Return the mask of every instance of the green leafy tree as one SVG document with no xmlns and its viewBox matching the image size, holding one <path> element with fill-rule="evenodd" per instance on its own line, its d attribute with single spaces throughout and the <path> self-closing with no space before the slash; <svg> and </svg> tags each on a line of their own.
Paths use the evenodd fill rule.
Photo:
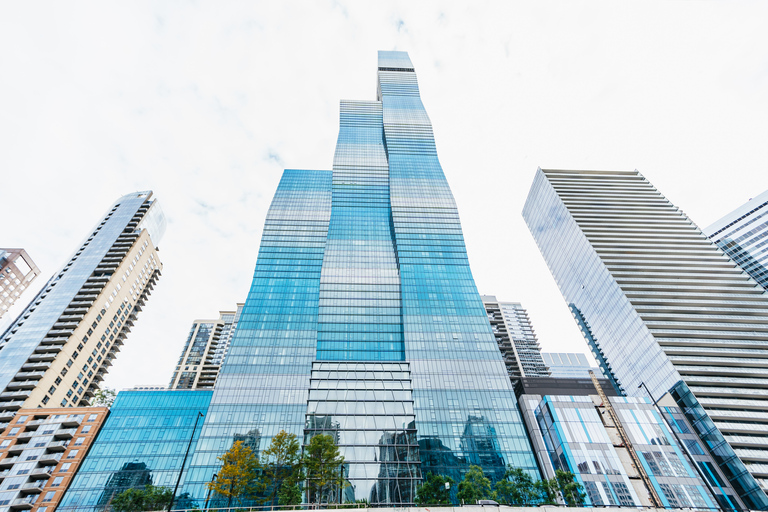
<svg viewBox="0 0 768 512">
<path fill-rule="evenodd" d="M 489 479 L 485 477 L 481 466 L 471 465 L 469 470 L 465 475 L 463 480 L 458 485 L 458 489 L 457 498 L 467 504 L 473 504 L 482 499 L 489 499 L 492 495 L 491 484 Z"/>
<path fill-rule="evenodd" d="M 107 388 L 95 390 L 94 397 L 91 399 L 90 404 L 91 406 L 95 406 L 111 408 L 117 394 L 113 389 Z"/>
<path fill-rule="evenodd" d="M 228 499 L 227 507 L 231 507 L 233 499 L 240 501 L 253 497 L 256 487 L 254 483 L 257 477 L 258 462 L 250 447 L 246 446 L 242 441 L 236 441 L 228 451 L 217 458 L 223 464 L 215 480 L 206 484 L 208 489 Z"/>
<path fill-rule="evenodd" d="M 262 452 L 259 461 L 260 475 L 258 481 L 258 494 L 263 497 L 261 501 L 265 503 L 274 504 L 276 498 L 280 505 L 293 505 L 301 502 L 301 491 L 299 485 L 301 470 L 301 448 L 296 435 L 287 433 L 283 430 L 273 437 L 270 446 Z M 294 498 L 298 494 L 298 501 Z"/>
<path fill-rule="evenodd" d="M 303 461 L 306 480 L 307 502 L 314 503 L 332 502 L 337 490 L 340 499 L 344 484 L 341 472 L 343 467 L 344 459 L 341 455 L 334 439 L 330 435 L 320 434 L 312 437 L 309 444 L 305 446 Z"/>
<path fill-rule="evenodd" d="M 583 486 L 575 480 L 574 474 L 570 472 L 557 469 L 555 479 L 557 487 L 563 500 L 567 506 L 573 507 L 584 506 L 585 494 L 583 491 Z"/>
<path fill-rule="evenodd" d="M 540 488 L 536 486 L 536 483 L 530 475 L 522 469 L 511 466 L 508 466 L 503 479 L 496 483 L 494 496 L 500 504 L 524 506 L 537 504 L 542 501 Z"/>
<path fill-rule="evenodd" d="M 111 502 L 111 507 L 114 512 L 132 512 L 161 510 L 165 508 L 169 505 L 172 498 L 172 491 L 168 488 L 156 486 L 149 484 L 142 489 L 136 488 L 130 488 L 122 492 L 114 497 Z"/>
<path fill-rule="evenodd" d="M 536 482 L 535 483 L 535 489 L 540 500 L 539 504 L 546 505 L 557 505 L 558 503 L 559 489 L 557 484 L 557 480 L 553 478 L 554 479 L 542 479 Z"/>
<path fill-rule="evenodd" d="M 451 478 L 429 473 L 427 477 L 426 481 L 417 488 L 415 503 L 420 506 L 431 505 L 451 505 L 450 490 L 445 488 L 445 483 L 453 484 L 454 482 Z"/>
</svg>

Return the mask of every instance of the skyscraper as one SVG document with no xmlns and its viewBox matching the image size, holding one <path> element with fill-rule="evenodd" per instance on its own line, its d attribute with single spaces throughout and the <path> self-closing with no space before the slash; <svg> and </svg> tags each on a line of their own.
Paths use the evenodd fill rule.
<svg viewBox="0 0 768 512">
<path fill-rule="evenodd" d="M 221 311 L 218 320 L 195 320 L 182 351 L 179 361 L 168 388 L 175 389 L 212 389 L 217 379 L 221 364 L 227 352 L 244 304 L 237 304 L 237 311 Z"/>
<path fill-rule="evenodd" d="M 253 282 L 213 396 L 185 487 L 195 497 L 205 496 L 204 485 L 218 469 L 216 458 L 232 445 L 235 434 L 258 431 L 262 450 L 282 428 L 308 441 L 315 433 L 327 433 L 337 439 L 346 460 L 343 478 L 349 482 L 345 495 L 393 504 L 413 502 L 417 482 L 430 471 L 459 479 L 472 460 L 492 466 L 509 463 L 538 474 L 505 367 L 469 268 L 458 212 L 437 156 L 430 121 L 422 105 L 414 69 L 406 52 L 379 52 L 377 101 L 342 101 L 339 134 L 332 171 L 285 170 L 266 219 Z"/>
<path fill-rule="evenodd" d="M 768 190 L 759 195 L 718 220 L 703 230 L 705 234 L 739 265 L 759 284 L 768 291 Z"/>
<path fill-rule="evenodd" d="M 151 192 L 138 192 L 121 197 L 105 214 L 68 261 L 48 282 L 0 338 L 0 421 L 8 421 L 19 408 L 51 407 L 72 407 L 86 405 L 103 378 L 160 274 L 162 266 L 157 255 L 156 248 L 165 228 L 164 216 Z"/>
<path fill-rule="evenodd" d="M 510 378 L 513 382 L 520 377 L 547 377 L 550 373 L 542 358 L 540 347 L 527 312 L 521 303 L 498 301 L 495 296 L 483 295 L 481 297 L 497 343 L 507 367 Z"/>
<path fill-rule="evenodd" d="M 9 309 L 29 285 L 41 272 L 24 249 L 0 249 L 0 318 Z"/>
<path fill-rule="evenodd" d="M 542 353 L 541 355 L 548 367 L 553 378 L 589 378 L 589 371 L 592 370 L 601 373 L 597 369 L 592 367 L 586 357 L 583 353 L 556 353 Z"/>
<path fill-rule="evenodd" d="M 571 171 L 538 169 L 522 214 L 567 302 L 579 312 L 618 385 L 630 395 L 644 395 L 641 384 L 647 385 L 655 400 L 670 391 L 745 504 L 753 509 L 768 509 L 768 499 L 756 480 L 765 488 L 768 476 L 768 365 L 768 295 L 702 233 L 686 215 L 663 196 L 638 171 Z"/>
</svg>

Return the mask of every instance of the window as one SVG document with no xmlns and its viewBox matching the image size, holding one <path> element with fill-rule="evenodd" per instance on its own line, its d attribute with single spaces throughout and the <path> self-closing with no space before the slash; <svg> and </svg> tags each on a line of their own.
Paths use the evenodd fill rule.
<svg viewBox="0 0 768 512">
<path fill-rule="evenodd" d="M 88 420 L 86 421 L 90 422 L 95 421 L 98 415 L 96 414 L 90 414 Z"/>
<path fill-rule="evenodd" d="M 61 403 L 61 406 L 64 407 L 67 405 L 67 400 L 65 399 L 63 399 Z"/>
<path fill-rule="evenodd" d="M 28 469 L 19 469 L 16 474 L 19 475 L 24 475 L 29 473 L 31 471 Z"/>
<path fill-rule="evenodd" d="M 55 487 L 59 486 L 62 482 L 63 481 L 63 477 L 55 477 L 51 485 L 51 487 Z"/>
<path fill-rule="evenodd" d="M 38 455 L 29 455 L 31 456 L 27 456 L 25 460 L 28 461 L 32 460 L 36 460 L 38 459 Z"/>
<path fill-rule="evenodd" d="M 8 485 L 7 489 L 9 490 L 21 488 L 20 487 L 21 484 L 10 484 L 12 485 Z"/>
<path fill-rule="evenodd" d="M 71 463 L 64 463 L 59 470 L 60 473 L 66 472 L 70 469 L 71 465 Z"/>
<path fill-rule="evenodd" d="M 54 394 L 56 390 L 57 389 L 53 386 L 51 386 L 48 391 L 49 394 Z"/>
<path fill-rule="evenodd" d="M 44 497 L 43 502 L 48 502 L 53 501 L 53 499 L 56 493 L 55 491 L 53 491 L 46 493 L 46 495 Z"/>
<path fill-rule="evenodd" d="M 50 398 L 48 396 L 44 396 L 43 400 L 42 398 L 42 403 L 45 404 L 47 404 Z"/>
<path fill-rule="evenodd" d="M 59 377 L 58 376 L 55 380 L 55 384 L 58 385 L 61 383 L 62 379 Z"/>
<path fill-rule="evenodd" d="M 74 449 L 76 450 L 71 450 L 68 454 L 66 458 L 68 459 L 72 459 L 76 457 L 79 451 L 80 450 Z"/>
<path fill-rule="evenodd" d="M 16 422 L 17 423 L 25 423 L 28 418 L 28 416 L 20 416 Z"/>
<path fill-rule="evenodd" d="M 13 427 L 8 434 L 10 436 L 14 436 L 19 432 L 20 428 L 16 427 Z"/>
<path fill-rule="evenodd" d="M 79 446 L 83 444 L 85 440 L 84 436 L 76 439 L 74 444 L 75 446 Z"/>
<path fill-rule="evenodd" d="M 89 424 L 88 426 L 84 426 L 81 431 L 82 434 L 89 432 L 91 430 L 91 426 Z"/>
<path fill-rule="evenodd" d="M 3 448 L 5 448 L 9 446 L 11 442 L 10 440 L 3 440 L 1 444 L 0 442 L 0 449 Z"/>
</svg>

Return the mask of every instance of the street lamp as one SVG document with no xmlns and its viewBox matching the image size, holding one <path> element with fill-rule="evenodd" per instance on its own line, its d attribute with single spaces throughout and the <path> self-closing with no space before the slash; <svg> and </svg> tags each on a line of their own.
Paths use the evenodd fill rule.
<svg viewBox="0 0 768 512">
<path fill-rule="evenodd" d="M 205 502 L 204 509 L 204 510 L 208 510 L 208 505 L 210 498 L 211 493 L 213 488 L 209 488 L 208 491 Z M 218 476 L 217 473 L 213 473 L 211 483 L 215 482 Z"/>
<path fill-rule="evenodd" d="M 172 507 L 175 500 L 177 491 L 182 477 L 184 468 L 191 446 L 199 419 L 204 416 L 202 412 L 198 412 L 193 429 L 185 454 L 176 484 L 174 489 L 173 494 L 168 506 L 168 512 L 172 511 Z"/>
</svg>

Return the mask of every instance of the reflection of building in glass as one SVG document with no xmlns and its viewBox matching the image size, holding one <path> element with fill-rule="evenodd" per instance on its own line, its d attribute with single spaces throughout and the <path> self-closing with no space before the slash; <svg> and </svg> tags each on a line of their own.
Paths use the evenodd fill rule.
<svg viewBox="0 0 768 512">
<path fill-rule="evenodd" d="M 29 286 L 32 281 L 40 274 L 40 270 L 32 260 L 24 249 L 0 249 L 0 318 Z"/>
<path fill-rule="evenodd" d="M 605 377 L 611 381 L 611 385 L 619 395 L 627 395 L 626 391 L 622 388 L 612 370 L 610 365 L 605 356 L 590 327 L 589 323 L 581 311 L 573 303 L 569 303 L 569 308 L 586 342 L 599 366 L 599 370 Z"/>
<path fill-rule="evenodd" d="M 460 443 L 462 454 L 469 464 L 483 467 L 485 475 L 494 483 L 502 479 L 506 470 L 506 465 L 502 456 L 495 426 L 483 416 L 470 416 L 466 420 Z"/>
<path fill-rule="evenodd" d="M 419 450 L 419 441 L 437 439 L 448 449 L 459 453 L 464 423 L 470 415 L 492 419 L 502 460 L 536 474 L 537 470 L 514 399 L 510 381 L 469 267 L 458 212 L 437 156 L 430 121 L 422 103 L 412 63 L 404 52 L 379 52 L 377 100 L 341 102 L 340 127 L 332 171 L 285 170 L 267 216 L 252 285 L 218 381 L 211 408 L 184 489 L 196 497 L 205 496 L 205 484 L 217 470 L 216 457 L 232 443 L 232 433 L 259 428 L 266 446 L 281 429 L 303 436 L 309 416 L 331 416 L 339 425 L 339 441 L 356 499 L 411 500 L 420 471 L 444 474 L 466 471 L 461 459 L 436 456 Z M 396 470 L 397 490 L 373 492 L 381 477 L 380 440 L 406 433 L 410 444 L 413 421 L 415 440 Z M 437 460 L 454 466 L 428 466 Z"/>
<path fill-rule="evenodd" d="M 219 372 L 220 366 L 227 352 L 242 309 L 243 304 L 238 304 L 237 311 L 221 311 L 219 319 L 215 320 L 195 320 L 188 336 L 169 386 L 172 389 L 209 389 L 214 387 Z"/>
<path fill-rule="evenodd" d="M 653 498 L 632 460 L 629 450 L 633 450 L 638 456 L 649 483 L 665 508 L 715 508 L 719 506 L 726 510 L 745 510 L 743 505 L 728 484 L 707 486 L 685 455 L 686 448 L 695 448 L 701 460 L 698 464 L 707 464 L 717 478 L 722 480 L 722 474 L 705 454 L 694 434 L 682 448 L 668 429 L 657 410 L 648 399 L 612 396 L 607 397 L 619 419 L 630 446 L 626 445 L 599 395 L 577 396 L 526 394 L 520 397 L 520 405 L 545 476 L 552 479 L 557 468 L 572 472 L 587 494 L 587 506 L 621 506 L 626 507 L 653 506 Z M 687 424 L 681 414 L 677 414 L 682 426 Z M 708 489 L 712 489 L 717 498 L 716 502 Z"/>
<path fill-rule="evenodd" d="M 720 219 L 702 231 L 761 286 L 768 291 L 768 191 L 765 191 Z"/>
<path fill-rule="evenodd" d="M 419 460 L 414 426 L 411 422 L 408 430 L 399 432 L 384 432 L 379 442 L 377 458 L 379 465 L 379 474 L 376 482 L 371 491 L 370 503 L 407 503 L 413 501 L 415 492 L 414 477 L 420 473 L 414 471 L 414 462 Z"/>
<path fill-rule="evenodd" d="M 510 378 L 513 382 L 522 377 L 544 377 L 549 376 L 549 372 L 541 354 L 540 347 L 527 312 L 520 303 L 498 301 L 495 296 L 483 295 L 481 297 L 497 343 L 505 362 Z"/>
<path fill-rule="evenodd" d="M 108 510 L 108 506 L 114 497 L 126 490 L 132 488 L 142 489 L 147 485 L 152 485 L 152 480 L 151 471 L 144 462 L 127 462 L 109 478 L 97 503 L 97 508 L 104 510 Z"/>
<path fill-rule="evenodd" d="M 67 262 L 49 281 L 0 337 L 0 421 L 5 421 L 21 408 L 86 406 L 106 374 L 158 278 L 162 267 L 155 249 L 165 230 L 165 217 L 151 191 L 124 195 L 109 209 Z"/>
<path fill-rule="evenodd" d="M 173 488 L 179 475 L 187 446 L 191 438 L 193 451 L 200 433 L 202 420 L 194 427 L 199 412 L 206 413 L 212 395 L 212 390 L 132 390 L 119 393 L 110 411 L 109 416 L 58 507 L 57 511 L 100 512 L 105 500 L 111 500 L 112 490 L 123 486 L 127 482 L 143 486 L 149 478 L 151 469 L 151 484 L 159 486 Z"/>
<path fill-rule="evenodd" d="M 566 300 L 583 314 L 616 383 L 630 395 L 646 393 L 637 387 L 644 382 L 656 398 L 674 389 L 681 408 L 702 438 L 707 440 L 708 450 L 744 502 L 751 509 L 768 510 L 768 497 L 760 486 L 768 490 L 768 415 L 758 411 L 768 410 L 768 360 L 765 356 L 768 337 L 768 294 L 700 231 L 680 209 L 671 203 L 637 171 L 575 171 L 538 169 L 522 214 Z M 759 433 L 745 443 L 745 433 Z"/>
<path fill-rule="evenodd" d="M 242 442 L 244 446 L 250 448 L 254 456 L 258 457 L 260 452 L 259 449 L 260 449 L 261 435 L 260 431 L 256 428 L 250 430 L 244 434 L 235 433 L 233 436 L 233 442 Z"/>
</svg>

